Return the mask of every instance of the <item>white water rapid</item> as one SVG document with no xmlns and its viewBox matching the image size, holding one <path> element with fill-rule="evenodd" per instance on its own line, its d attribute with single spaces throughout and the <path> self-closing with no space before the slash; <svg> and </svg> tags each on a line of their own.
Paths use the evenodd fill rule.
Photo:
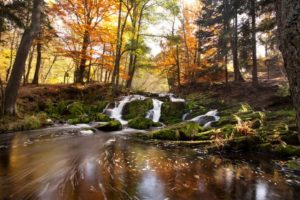
<svg viewBox="0 0 300 200">
<path fill-rule="evenodd" d="M 175 97 L 175 95 L 171 93 L 163 93 L 158 95 L 160 96 L 158 97 L 169 97 L 170 101 L 173 102 L 185 102 L 185 99 L 181 98 L 179 98 Z"/>
<path fill-rule="evenodd" d="M 144 100 L 149 97 L 147 97 L 140 95 L 129 95 L 131 96 L 126 96 L 121 99 L 120 101 L 116 102 L 115 103 L 115 107 L 110 109 L 109 105 L 104 111 L 104 113 L 108 115 L 110 118 L 115 119 L 119 121 L 124 125 L 128 124 L 128 121 L 122 119 L 122 112 L 126 104 L 136 100 Z M 210 127 L 212 123 L 218 121 L 221 117 L 217 116 L 218 112 L 217 110 L 212 110 L 205 114 L 206 115 L 201 115 L 190 120 L 188 121 L 193 121 L 198 123 L 206 128 Z M 152 98 L 153 104 L 153 109 L 148 111 L 147 115 L 145 117 L 154 121 L 154 122 L 158 122 L 160 121 L 162 105 L 163 105 L 163 101 L 157 100 L 159 99 Z M 185 102 L 185 100 L 181 98 L 176 98 L 174 94 L 159 94 L 159 97 L 169 97 L 171 102 Z M 190 112 L 184 115 L 182 120 L 185 121 L 188 115 L 191 114 L 191 110 Z"/>
<path fill-rule="evenodd" d="M 146 117 L 146 118 L 151 119 L 153 120 L 151 121 L 158 122 L 159 122 L 161 115 L 161 109 L 163 102 L 156 99 L 152 99 L 153 103 L 153 109 L 149 111 Z"/>
<path fill-rule="evenodd" d="M 125 125 L 129 122 L 127 121 L 122 119 L 122 113 L 123 109 L 126 104 L 136 100 L 145 100 L 146 98 L 146 97 L 139 95 L 129 95 L 131 96 L 126 96 L 121 99 L 118 103 L 116 103 L 115 107 L 111 109 L 112 108 L 106 108 L 104 111 L 110 118 L 115 119 L 119 121 L 124 125 Z"/>
<path fill-rule="evenodd" d="M 219 121 L 220 117 L 216 115 L 218 114 L 218 111 L 217 110 L 214 110 L 210 111 L 204 115 L 201 115 L 190 120 L 191 121 L 193 121 L 199 123 L 201 126 L 202 124 L 204 128 L 206 128 L 210 127 L 213 122 Z"/>
</svg>

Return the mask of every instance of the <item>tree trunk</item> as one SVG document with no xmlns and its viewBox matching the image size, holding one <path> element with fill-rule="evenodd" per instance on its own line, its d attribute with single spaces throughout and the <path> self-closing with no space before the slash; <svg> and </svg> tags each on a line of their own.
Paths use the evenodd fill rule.
<svg viewBox="0 0 300 200">
<path fill-rule="evenodd" d="M 41 20 L 41 13 L 43 8 L 44 2 L 43 0 L 34 0 L 34 1 L 31 19 L 31 24 L 29 28 L 24 31 L 19 47 L 17 52 L 16 57 L 10 77 L 5 91 L 4 110 L 4 115 L 16 115 L 17 111 L 16 108 L 16 104 L 18 93 L 19 88 L 21 83 L 23 73 L 25 69 L 25 65 L 28 54 L 33 41 L 37 36 L 40 30 Z"/>
<path fill-rule="evenodd" d="M 119 75 L 119 71 L 121 56 L 121 45 L 122 47 L 121 40 L 121 29 L 122 5 L 122 0 L 119 0 L 119 9 L 118 20 L 117 37 L 116 53 L 115 58 L 114 68 L 112 78 L 112 91 L 113 95 L 116 95 L 118 91 L 118 82 L 117 80 Z"/>
<path fill-rule="evenodd" d="M 56 55 L 55 55 L 51 64 L 45 76 L 44 81 L 45 83 L 53 67 L 56 62 L 58 56 Z"/>
<path fill-rule="evenodd" d="M 42 45 L 39 41 L 37 44 L 37 56 L 36 65 L 34 77 L 32 83 L 33 84 L 38 85 L 39 83 L 39 76 L 41 67 L 42 53 Z"/>
<path fill-rule="evenodd" d="M 87 30 L 84 32 L 84 36 L 82 45 L 81 54 L 81 58 L 80 62 L 79 67 L 76 72 L 75 75 L 76 75 L 75 82 L 78 83 L 84 84 L 84 78 L 86 70 L 87 52 L 88 47 L 89 45 L 90 39 L 90 35 L 88 31 Z"/>
<path fill-rule="evenodd" d="M 251 11 L 250 9 L 252 20 L 252 25 L 251 29 L 252 37 L 252 59 L 253 63 L 252 78 L 252 83 L 254 87 L 257 87 L 258 85 L 258 80 L 257 63 L 257 52 L 256 31 L 256 0 L 251 0 Z"/>
<path fill-rule="evenodd" d="M 294 107 L 296 111 L 297 118 L 298 132 L 298 138 L 300 142 L 300 28 L 299 30 L 300 24 L 300 11 L 299 13 L 300 5 L 300 0 L 277 0 L 277 12 L 278 32 L 280 43 L 279 47 L 282 53 L 284 61 L 284 65 L 290 85 L 290 89 L 293 100 Z"/>
<path fill-rule="evenodd" d="M 234 79 L 237 83 L 238 82 L 244 81 L 244 80 L 241 73 L 239 68 L 238 51 L 238 16 L 237 5 L 235 5 L 235 10 L 234 27 L 233 25 L 234 31 L 234 35 L 232 39 L 232 49 L 233 59 L 234 75 Z"/>
<path fill-rule="evenodd" d="M 179 50 L 179 46 L 177 43 L 176 48 L 176 58 L 177 72 L 177 77 L 178 85 L 180 88 L 181 84 L 181 76 L 180 63 Z"/>
<path fill-rule="evenodd" d="M 27 71 L 25 76 L 24 79 L 24 85 L 25 85 L 27 84 L 29 80 L 29 76 L 31 71 L 33 58 L 34 57 L 35 45 L 32 47 L 32 49 L 29 54 L 29 58 Z"/>
<path fill-rule="evenodd" d="M 6 79 L 4 80 L 8 81 L 10 73 L 13 63 L 13 52 L 15 44 L 15 40 L 16 36 L 15 37 L 16 33 L 16 28 L 13 33 L 13 37 L 11 42 L 10 51 L 10 64 L 8 69 L 7 70 Z"/>
</svg>

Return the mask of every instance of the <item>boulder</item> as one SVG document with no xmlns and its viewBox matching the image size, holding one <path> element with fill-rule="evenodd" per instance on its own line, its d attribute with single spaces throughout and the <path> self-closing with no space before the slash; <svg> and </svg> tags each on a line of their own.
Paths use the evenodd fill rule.
<svg viewBox="0 0 300 200">
<path fill-rule="evenodd" d="M 149 110 L 153 109 L 153 103 L 151 98 L 148 98 L 144 100 L 137 100 L 127 103 L 124 107 L 122 113 L 122 118 L 126 120 L 134 119 L 135 118 L 140 117 L 142 118 L 146 116 Z"/>
<path fill-rule="evenodd" d="M 196 140 L 199 135 L 203 130 L 204 129 L 195 122 L 184 122 L 182 123 L 176 124 L 169 127 L 154 131 L 150 134 L 153 139 L 168 140 Z"/>
<path fill-rule="evenodd" d="M 175 102 L 167 101 L 162 105 L 161 116 L 160 121 L 165 124 L 173 124 L 181 122 L 182 120 L 183 115 L 186 113 L 186 103 L 184 102 Z"/>
<path fill-rule="evenodd" d="M 119 121 L 115 120 L 113 120 L 105 124 L 99 124 L 98 126 L 94 127 L 99 130 L 108 132 L 113 131 L 117 131 L 122 130 L 122 125 Z"/>
<path fill-rule="evenodd" d="M 161 123 L 157 122 L 154 122 L 150 119 L 138 117 L 139 118 L 135 118 L 129 121 L 128 126 L 131 128 L 137 129 L 144 130 L 148 129 L 152 127 L 160 127 L 162 126 Z"/>
</svg>

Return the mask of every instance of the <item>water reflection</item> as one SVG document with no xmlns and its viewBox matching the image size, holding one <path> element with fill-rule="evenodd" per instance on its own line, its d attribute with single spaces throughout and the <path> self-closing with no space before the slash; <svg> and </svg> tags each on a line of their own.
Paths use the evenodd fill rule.
<svg viewBox="0 0 300 200">
<path fill-rule="evenodd" d="M 151 146 L 132 141 L 125 135 L 97 133 L 89 136 L 78 135 L 78 131 L 72 129 L 70 130 L 52 129 L 24 134 L 15 134 L 0 136 L 0 146 L 7 146 L 0 149 L 0 199 L 40 199 L 44 200 L 61 199 L 101 199 L 105 200 L 124 199 L 147 199 L 151 200 L 178 199 L 205 199 L 209 200 L 230 199 L 257 200 L 280 199 L 295 200 L 300 194 L 300 186 L 288 184 L 286 178 L 273 168 L 268 160 L 248 157 L 248 162 L 238 157 L 225 158 L 220 156 L 200 156 L 194 150 L 178 148 L 168 149 L 156 146 Z"/>
</svg>

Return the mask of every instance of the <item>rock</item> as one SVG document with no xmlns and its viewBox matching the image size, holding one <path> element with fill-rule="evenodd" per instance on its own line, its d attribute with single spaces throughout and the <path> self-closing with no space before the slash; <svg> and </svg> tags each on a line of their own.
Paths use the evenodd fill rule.
<svg viewBox="0 0 300 200">
<path fill-rule="evenodd" d="M 154 131 L 150 134 L 153 139 L 168 140 L 192 140 L 197 139 L 197 135 L 204 130 L 203 129 L 203 128 L 196 123 L 194 122 L 183 122 L 185 123 L 176 124 L 169 127 Z"/>
<path fill-rule="evenodd" d="M 112 120 L 110 117 L 105 114 L 101 113 L 97 113 L 95 117 L 95 121 L 104 122 L 108 122 Z"/>
<path fill-rule="evenodd" d="M 173 102 L 167 101 L 169 102 L 165 102 L 162 106 L 161 112 L 161 116 L 160 121 L 165 124 L 173 124 L 181 122 L 182 120 L 183 115 L 186 113 L 186 103 L 184 102 Z"/>
<path fill-rule="evenodd" d="M 93 135 L 95 133 L 91 130 L 84 130 L 80 131 L 81 135 L 85 136 L 89 135 Z"/>
<path fill-rule="evenodd" d="M 123 109 L 122 112 L 122 118 L 126 120 L 134 119 L 135 118 L 140 117 L 142 118 L 146 116 L 149 110 L 153 109 L 153 103 L 151 98 L 148 98 L 144 100 L 138 100 L 132 101 L 126 104 Z"/>
<path fill-rule="evenodd" d="M 129 121 L 128 126 L 131 128 L 137 129 L 144 130 L 148 129 L 154 125 L 154 122 L 150 119 L 149 119 L 138 117 L 139 118 L 135 118 Z"/>
<path fill-rule="evenodd" d="M 82 115 L 76 118 L 69 119 L 67 122 L 70 124 L 76 124 L 87 123 L 91 123 L 89 122 L 93 121 L 89 116 L 85 115 Z"/>
<path fill-rule="evenodd" d="M 105 124 L 101 124 L 95 127 L 97 129 L 102 131 L 106 131 L 108 132 L 113 131 L 117 131 L 122 130 L 122 125 L 119 121 L 115 120 L 113 120 Z"/>
<path fill-rule="evenodd" d="M 210 122 L 215 122 L 216 120 L 214 116 L 210 116 L 204 115 L 202 116 L 197 119 L 197 123 L 202 126 Z"/>
</svg>

